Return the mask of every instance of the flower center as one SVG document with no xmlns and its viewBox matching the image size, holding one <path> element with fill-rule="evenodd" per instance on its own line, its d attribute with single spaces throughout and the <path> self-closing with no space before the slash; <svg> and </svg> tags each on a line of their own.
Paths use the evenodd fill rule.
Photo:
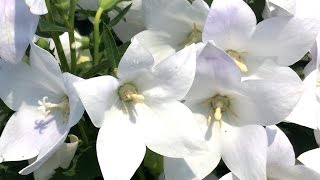
<svg viewBox="0 0 320 180">
<path fill-rule="evenodd" d="M 210 99 L 209 98 L 209 102 L 212 109 L 210 111 L 208 117 L 208 124 L 210 124 L 213 116 L 215 120 L 220 121 L 222 120 L 222 112 L 227 112 L 230 106 L 230 102 L 228 97 L 220 95 L 217 95 Z"/>
<path fill-rule="evenodd" d="M 118 94 L 120 98 L 123 102 L 132 101 L 140 103 L 143 103 L 144 101 L 144 96 L 139 94 L 135 86 L 129 83 L 127 83 L 119 87 Z"/>
<path fill-rule="evenodd" d="M 240 53 L 234 50 L 227 50 L 226 52 L 232 57 L 235 63 L 242 73 L 243 72 L 248 72 L 248 69 L 245 63 L 245 59 L 244 61 L 243 56 L 247 54 L 246 52 L 240 52 Z"/>
<path fill-rule="evenodd" d="M 64 118 L 63 122 L 66 123 L 68 120 L 70 112 L 69 105 L 69 101 L 68 97 L 63 98 L 63 100 L 61 102 L 57 103 L 52 103 L 48 101 L 48 97 L 46 96 L 42 98 L 44 99 L 38 101 L 39 106 L 38 109 L 39 110 L 43 112 L 43 114 L 47 117 L 51 112 L 56 111 L 62 111 L 63 117 Z"/>
<path fill-rule="evenodd" d="M 186 39 L 182 42 L 179 44 L 185 47 L 191 45 L 191 44 L 201 42 L 202 36 L 202 31 L 199 29 L 197 27 L 195 23 L 193 23 L 193 27 L 191 32 L 188 35 Z"/>
</svg>

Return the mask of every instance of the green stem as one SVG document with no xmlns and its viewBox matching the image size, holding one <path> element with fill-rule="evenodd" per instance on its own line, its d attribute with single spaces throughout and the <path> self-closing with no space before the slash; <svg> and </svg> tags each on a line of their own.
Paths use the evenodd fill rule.
<svg viewBox="0 0 320 180">
<path fill-rule="evenodd" d="M 99 62 L 99 50 L 100 38 L 99 25 L 101 16 L 104 10 L 103 8 L 99 7 L 96 13 L 94 21 L 94 52 L 93 61 L 93 65 L 97 65 Z"/>
<path fill-rule="evenodd" d="M 69 40 L 71 55 L 71 73 L 74 74 L 76 73 L 77 64 L 76 49 L 71 46 L 75 43 L 74 28 L 74 24 L 75 12 L 76 0 L 70 0 L 69 18 L 69 19 L 68 23 L 70 27 L 69 28 L 69 33 L 68 31 L 69 36 Z"/>
<path fill-rule="evenodd" d="M 87 146 L 89 145 L 89 141 L 87 136 L 83 125 L 83 120 L 84 122 L 83 118 L 79 121 L 78 126 L 80 131 L 81 137 L 81 138 L 83 141 L 86 147 Z"/>
<path fill-rule="evenodd" d="M 143 166 L 141 164 L 140 166 L 137 170 L 137 174 L 139 178 L 139 180 L 146 180 L 145 174 L 143 170 Z"/>
<path fill-rule="evenodd" d="M 61 67 L 63 72 L 67 72 L 69 71 L 69 67 L 67 61 L 62 45 L 58 34 L 54 32 L 51 32 L 51 35 L 56 47 L 57 53 L 59 57 L 61 65 Z M 51 5 L 49 1 L 50 0 L 46 0 L 46 5 L 48 10 L 48 14 L 45 16 L 47 20 L 51 23 L 55 23 L 54 22 L 52 15 L 51 9 Z"/>
</svg>

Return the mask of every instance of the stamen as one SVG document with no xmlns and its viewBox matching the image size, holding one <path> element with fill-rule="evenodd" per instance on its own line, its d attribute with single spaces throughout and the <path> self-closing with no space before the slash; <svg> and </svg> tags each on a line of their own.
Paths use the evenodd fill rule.
<svg viewBox="0 0 320 180">
<path fill-rule="evenodd" d="M 178 45 L 180 45 L 185 47 L 191 45 L 191 44 L 200 42 L 202 37 L 202 32 L 201 30 L 197 28 L 196 23 L 193 23 L 193 27 L 191 32 L 190 32 L 185 40 Z"/>
<path fill-rule="evenodd" d="M 316 86 L 319 87 L 320 87 L 320 80 L 319 78 L 316 82 Z"/>
<path fill-rule="evenodd" d="M 226 112 L 228 109 L 230 104 L 229 101 L 228 97 L 219 95 L 217 95 L 210 99 L 209 100 L 210 104 L 212 108 L 209 113 L 208 118 L 208 122 L 206 123 L 210 124 L 213 116 L 216 121 L 222 121 L 222 112 Z"/>
<path fill-rule="evenodd" d="M 134 85 L 128 83 L 121 86 L 118 91 L 118 94 L 120 98 L 123 102 L 130 101 L 134 101 L 139 103 L 143 103 L 144 101 L 144 96 L 138 93 Z"/>
<path fill-rule="evenodd" d="M 59 110 L 62 111 L 64 119 L 64 123 L 66 123 L 68 120 L 70 111 L 69 106 L 69 102 L 68 98 L 64 98 L 60 103 L 54 103 L 48 102 L 48 97 L 46 96 L 40 101 L 39 99 L 38 103 L 39 105 L 38 110 L 42 111 L 46 118 L 51 112 Z"/>
<path fill-rule="evenodd" d="M 243 72 L 248 72 L 248 69 L 243 58 L 243 56 L 247 54 L 246 52 L 242 52 L 240 53 L 236 51 L 232 50 L 227 50 L 226 52 L 232 57 L 235 63 L 242 73 Z"/>
</svg>

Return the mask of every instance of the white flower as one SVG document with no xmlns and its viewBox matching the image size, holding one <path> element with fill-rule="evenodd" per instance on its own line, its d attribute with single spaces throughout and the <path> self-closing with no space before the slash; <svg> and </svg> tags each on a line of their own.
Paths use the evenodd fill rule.
<svg viewBox="0 0 320 180">
<path fill-rule="evenodd" d="M 199 128 L 193 118 L 192 113 L 186 106 L 178 101 L 183 98 L 191 86 L 195 73 L 196 53 L 194 45 L 188 47 L 174 55 L 166 59 L 154 67 L 154 61 L 151 55 L 140 45 L 136 39 L 134 39 L 119 64 L 117 75 L 119 79 L 109 76 L 102 76 L 90 79 L 82 82 L 76 83 L 74 85 L 94 125 L 100 128 L 97 140 L 97 154 L 102 173 L 105 179 L 130 179 L 142 161 L 146 150 L 146 146 L 153 151 L 162 155 L 172 157 L 183 157 L 202 150 L 202 142 L 204 141 Z"/>
<path fill-rule="evenodd" d="M 268 147 L 267 170 L 267 179 L 272 180 L 303 180 L 301 179 L 315 180 L 320 179 L 320 174 L 302 165 L 295 165 L 295 156 L 292 145 L 286 136 L 278 127 L 274 126 L 270 126 L 265 128 L 268 136 Z M 237 180 L 242 179 L 229 172 L 219 180 Z"/>
<path fill-rule="evenodd" d="M 266 71 L 262 74 L 260 66 L 268 60 L 274 60 L 278 64 L 286 66 L 291 65 L 301 59 L 308 51 L 312 46 L 320 29 L 319 19 L 308 13 L 304 13 L 303 6 L 297 6 L 296 11 L 296 16 L 280 17 L 269 18 L 257 24 L 255 14 L 246 3 L 241 0 L 215 0 L 212 4 L 204 27 L 202 39 L 206 42 L 213 40 L 216 46 L 224 50 L 234 61 L 242 73 L 243 77 L 253 79 L 266 78 Z M 272 74 L 277 73 L 272 66 L 267 71 Z"/>
<path fill-rule="evenodd" d="M 24 0 L 3 0 L 0 4 L 0 48 L 0 58 L 4 60 L 12 63 L 16 63 L 20 62 L 27 48 L 35 33 L 38 24 L 39 16 L 31 13 L 29 8 Z"/>
<path fill-rule="evenodd" d="M 82 79 L 66 72 L 62 74 L 58 64 L 54 58 L 50 53 L 31 43 L 30 60 L 29 64 L 22 62 L 15 65 L 11 65 L 4 62 L 0 63 L 0 84 L 6 84 L 6 86 L 1 86 L 0 91 L 0 96 L 9 108 L 16 111 L 9 120 L 0 138 L 0 153 L 1 161 L 17 161 L 30 159 L 37 156 L 37 159 L 27 167 L 20 171 L 21 174 L 28 174 L 39 168 L 60 146 L 64 142 L 71 127 L 75 125 L 80 119 L 84 111 L 82 104 L 73 87 L 72 83 L 82 80 Z"/>
<path fill-rule="evenodd" d="M 34 172 L 34 176 L 35 180 L 47 180 L 51 178 L 54 174 L 56 169 L 60 167 L 65 169 L 68 168 L 74 156 L 78 146 L 79 141 L 77 136 L 73 135 L 69 135 L 70 143 L 63 143 L 58 149 L 40 168 L 35 171 Z M 31 165 L 36 159 L 37 158 L 34 158 L 28 161 Z"/>
<path fill-rule="evenodd" d="M 301 162 L 306 166 L 314 170 L 319 173 L 320 173 L 320 163 L 319 165 L 320 159 L 320 148 L 316 148 L 316 149 L 311 150 L 304 153 L 299 156 L 298 159 Z M 319 146 L 320 146 L 320 132 L 319 130 L 315 130 L 314 133 L 315 138 Z"/>
<path fill-rule="evenodd" d="M 311 52 L 312 60 L 304 69 L 304 73 L 306 77 L 303 82 L 303 92 L 301 97 L 299 101 L 296 106 L 291 113 L 286 119 L 286 121 L 298 124 L 307 127 L 314 129 L 320 129 L 320 100 L 319 102 L 320 94 L 320 70 L 319 63 L 320 65 L 319 48 L 320 36 L 318 36 L 316 41 L 314 45 L 310 51 Z"/>
<path fill-rule="evenodd" d="M 279 77 L 283 82 L 279 80 L 274 83 L 262 80 L 253 84 L 249 81 L 241 82 L 241 75 L 235 63 L 230 59 L 228 55 L 221 50 L 215 47 L 212 43 L 208 43 L 199 55 L 197 59 L 197 69 L 193 85 L 185 98 L 185 103 L 192 111 L 203 132 L 203 134 L 208 143 L 209 151 L 200 156 L 187 157 L 183 159 L 165 158 L 164 165 L 165 175 L 167 179 L 201 179 L 207 176 L 217 165 L 221 158 L 233 173 L 242 179 L 250 180 L 263 179 L 266 177 L 266 161 L 267 139 L 265 131 L 262 126 L 275 124 L 279 122 L 289 114 L 297 101 L 291 99 L 286 93 L 292 94 L 288 90 L 284 89 L 285 92 L 278 91 L 278 88 L 273 89 L 267 86 L 275 87 L 286 86 L 288 89 L 295 88 L 300 86 L 300 79 L 295 76 L 291 77 L 286 75 L 288 68 L 284 67 L 277 67 L 277 70 L 283 73 L 284 77 Z M 276 78 L 271 78 L 275 81 Z"/>
<path fill-rule="evenodd" d="M 147 29 L 135 36 L 141 43 L 145 47 L 151 52 L 155 59 L 156 63 L 171 55 L 189 45 L 193 43 L 197 43 L 202 41 L 201 36 L 203 27 L 209 8 L 207 4 L 202 0 L 196 0 L 191 3 L 187 0 L 144 0 L 142 3 L 144 23 Z"/>
</svg>

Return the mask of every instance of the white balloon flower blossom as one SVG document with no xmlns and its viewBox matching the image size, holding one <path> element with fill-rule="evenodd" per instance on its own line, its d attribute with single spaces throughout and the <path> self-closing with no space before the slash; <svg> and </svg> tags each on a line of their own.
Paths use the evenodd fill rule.
<svg viewBox="0 0 320 180">
<path fill-rule="evenodd" d="M 45 0 L 25 0 L 26 4 L 28 5 L 31 12 L 36 15 L 43 15 L 48 13 L 48 10 L 47 9 Z"/>
<path fill-rule="evenodd" d="M 267 74 L 274 74 L 279 72 L 273 69 L 277 65 L 261 68 L 265 64 L 266 60 L 273 60 L 279 64 L 285 66 L 291 65 L 301 59 L 308 51 L 312 46 L 320 29 L 319 18 L 305 11 L 303 2 L 297 1 L 296 8 L 296 16 L 276 17 L 264 20 L 257 24 L 255 14 L 245 2 L 241 0 L 215 0 L 212 4 L 204 28 L 202 38 L 204 42 L 214 41 L 215 45 L 225 51 L 238 67 L 242 74 L 244 80 L 266 78 Z M 311 2 L 309 6 L 313 6 Z"/>
<path fill-rule="evenodd" d="M 266 128 L 268 139 L 267 164 L 267 180 L 300 180 L 305 179 L 312 180 L 316 180 L 320 179 L 320 174 L 307 167 L 303 165 L 295 165 L 295 154 L 292 146 L 289 140 L 286 136 L 278 127 L 274 126 L 270 126 Z M 219 180 L 240 180 L 237 176 L 231 173 L 228 173 Z"/>
<path fill-rule="evenodd" d="M 167 179 L 201 179 L 207 176 L 218 164 L 221 158 L 232 172 L 242 179 L 250 180 L 265 179 L 266 175 L 267 137 L 263 126 L 275 124 L 283 120 L 292 110 L 296 102 L 295 98 L 291 100 L 292 94 L 288 89 L 296 89 L 300 87 L 301 81 L 297 75 L 290 76 L 286 75 L 286 68 L 278 67 L 278 71 L 282 71 L 287 79 L 283 81 L 281 86 L 289 86 L 283 92 L 278 90 L 278 88 L 263 90 L 263 86 L 279 87 L 280 82 L 274 83 L 261 80 L 256 86 L 249 81 L 241 82 L 241 75 L 236 65 L 223 50 L 217 48 L 210 41 L 199 54 L 197 60 L 197 69 L 193 85 L 185 98 L 185 103 L 192 111 L 197 122 L 200 126 L 208 145 L 209 151 L 201 155 L 196 155 L 182 159 L 172 158 L 165 158 L 164 165 L 164 171 Z"/>
<path fill-rule="evenodd" d="M 201 0 L 196 0 L 191 3 L 187 0 L 173 0 L 169 1 L 165 0 L 142 0 L 142 6 L 144 21 L 147 30 L 143 31 L 135 36 L 151 53 L 154 57 L 156 62 L 157 63 L 178 51 L 191 44 L 201 42 L 202 32 L 204 24 L 209 8 L 205 1 Z"/>
<path fill-rule="evenodd" d="M 192 84 L 194 78 L 196 61 L 196 51 L 194 45 L 188 47 L 171 56 L 155 66 L 152 55 L 143 47 L 139 43 L 136 39 L 133 39 L 131 44 L 122 58 L 119 65 L 117 73 L 118 79 L 111 76 L 102 76 L 89 79 L 85 81 L 74 84 L 88 114 L 95 126 L 100 128 L 97 140 L 97 155 L 101 170 L 105 179 L 130 179 L 144 158 L 146 147 L 159 154 L 171 157 L 183 157 L 196 153 L 202 152 L 205 148 L 204 141 L 199 128 L 192 115 L 192 112 L 183 104 L 178 101 L 184 97 L 187 93 Z"/>
<path fill-rule="evenodd" d="M 320 106 L 320 70 L 319 63 L 320 65 L 319 48 L 320 36 L 318 36 L 316 41 L 314 45 L 310 51 L 312 57 L 312 61 L 306 66 L 304 70 L 305 78 L 303 81 L 303 92 L 300 99 L 296 106 L 288 117 L 286 117 L 286 121 L 297 124 L 314 129 L 320 130 L 320 110 L 319 112 Z"/>
<path fill-rule="evenodd" d="M 17 63 L 21 61 L 27 48 L 35 33 L 38 25 L 39 16 L 31 13 L 29 7 L 24 0 L 1 0 L 0 5 L 0 37 L 1 35 L 0 42 L 0 58 L 5 61 L 13 63 Z"/>
<path fill-rule="evenodd" d="M 36 157 L 35 161 L 18 173 L 25 175 L 36 170 L 51 157 L 65 140 L 71 127 L 75 125 L 79 121 L 83 114 L 84 108 L 72 84 L 83 79 L 68 73 L 62 73 L 56 59 L 50 53 L 31 43 L 30 60 L 28 64 L 22 61 L 19 64 L 13 65 L 3 62 L 0 65 L 0 84 L 6 84 L 0 88 L 0 97 L 10 109 L 16 111 L 11 117 L 7 123 L 0 138 L 0 162 L 27 160 Z"/>
</svg>

